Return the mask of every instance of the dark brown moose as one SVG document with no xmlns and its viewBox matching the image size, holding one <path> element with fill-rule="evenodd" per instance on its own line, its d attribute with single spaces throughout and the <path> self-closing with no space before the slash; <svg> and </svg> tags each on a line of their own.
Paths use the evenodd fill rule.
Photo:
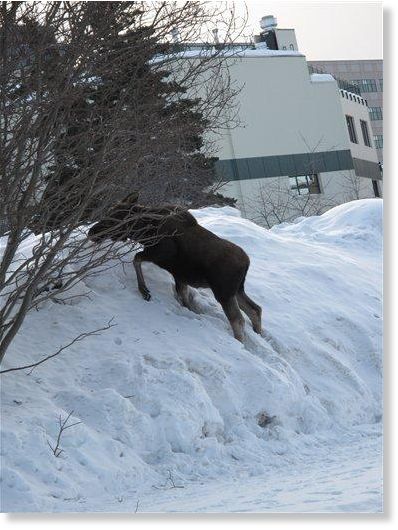
<svg viewBox="0 0 398 530">
<path fill-rule="evenodd" d="M 145 300 L 150 300 L 151 296 L 144 279 L 141 265 L 143 261 L 151 262 L 168 271 L 174 278 L 177 298 L 184 307 L 194 310 L 188 286 L 194 287 L 210 288 L 221 305 L 231 325 L 235 338 L 242 342 L 244 337 L 244 319 L 240 309 L 247 314 L 256 333 L 261 333 L 261 308 L 245 293 L 244 284 L 250 261 L 246 253 L 238 246 L 231 242 L 221 238 L 199 225 L 196 220 L 187 210 L 176 206 L 150 207 L 136 204 L 137 194 L 131 194 L 114 208 L 108 216 L 91 227 L 88 234 L 89 239 L 94 242 L 110 239 L 116 241 L 125 241 L 129 239 L 142 244 L 144 249 L 135 255 L 134 262 L 139 290 Z"/>
</svg>

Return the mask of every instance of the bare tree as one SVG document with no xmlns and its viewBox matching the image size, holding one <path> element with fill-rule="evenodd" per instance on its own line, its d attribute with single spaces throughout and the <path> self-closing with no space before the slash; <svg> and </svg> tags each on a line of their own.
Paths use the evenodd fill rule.
<svg viewBox="0 0 398 530">
<path fill-rule="evenodd" d="M 362 182 L 362 178 L 355 173 L 355 171 L 348 171 L 344 176 L 342 190 L 345 195 L 345 199 L 348 203 L 348 201 L 357 200 L 361 198 Z"/>
<path fill-rule="evenodd" d="M 31 370 L 27 373 L 31 374 L 34 369 L 38 366 L 57 356 L 74 344 L 83 340 L 88 337 L 95 336 L 99 334 L 104 331 L 111 329 L 114 325 L 111 319 L 106 326 L 87 332 L 82 333 L 78 335 L 67 344 L 62 346 L 55 352 L 51 354 L 44 357 L 38 361 L 27 365 L 0 370 L 0 374 L 3 374 L 28 369 Z"/>
<path fill-rule="evenodd" d="M 182 485 L 176 485 L 172 471 L 168 468 L 168 475 L 164 484 L 157 486 L 153 485 L 152 487 L 155 489 L 182 489 L 185 487 Z"/>
<path fill-rule="evenodd" d="M 296 184 L 292 188 L 288 177 L 276 177 L 258 186 L 256 193 L 256 198 L 250 201 L 250 205 L 252 213 L 251 217 L 261 225 L 270 228 L 274 225 L 286 222 L 290 222 L 299 217 L 307 217 L 316 215 L 320 215 L 332 207 L 336 206 L 337 202 L 334 197 L 327 197 L 323 194 L 317 193 L 312 193 L 310 188 L 303 186 L 300 194 Z"/>
<path fill-rule="evenodd" d="M 136 189 L 148 203 L 167 199 L 197 204 L 204 188 L 211 188 L 214 162 L 204 141 L 204 133 L 232 125 L 233 113 L 224 111 L 232 106 L 236 90 L 229 78 L 225 43 L 240 37 L 233 11 L 221 3 L 192 1 L 183 3 L 149 2 L 2 2 L 0 9 L 0 218 L 6 229 L 0 266 L 0 362 L 29 310 L 70 289 L 83 278 L 113 265 L 115 257 L 122 258 L 131 247 L 110 242 L 97 252 L 87 240 L 84 224 L 100 219 L 122 198 Z M 215 46 L 209 39 L 216 20 L 223 40 Z M 187 53 L 198 40 L 210 42 L 204 52 Z"/>
<path fill-rule="evenodd" d="M 58 423 L 59 429 L 55 444 L 51 444 L 47 439 L 47 443 L 55 457 L 59 457 L 64 451 L 60 446 L 62 436 L 67 429 L 82 423 L 81 421 L 76 422 L 68 424 L 69 420 L 73 413 L 72 410 L 66 417 L 65 419 L 62 419 L 61 414 L 58 419 Z"/>
<path fill-rule="evenodd" d="M 253 220 L 268 228 L 284 222 L 290 222 L 299 217 L 306 217 L 319 215 L 340 203 L 337 192 L 328 193 L 332 178 L 325 176 L 319 182 L 317 171 L 319 151 L 325 140 L 322 136 L 312 145 L 303 134 L 299 134 L 308 156 L 308 162 L 305 166 L 303 175 L 288 177 L 277 177 L 268 179 L 257 188 L 255 198 L 250 203 L 251 208 L 254 213 Z M 334 146 L 329 146 L 327 150 L 333 150 Z"/>
</svg>

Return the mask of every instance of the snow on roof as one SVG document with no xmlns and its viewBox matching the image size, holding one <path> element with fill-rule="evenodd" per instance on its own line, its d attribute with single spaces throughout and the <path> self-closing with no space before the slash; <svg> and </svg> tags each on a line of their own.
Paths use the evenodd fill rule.
<svg viewBox="0 0 398 530">
<path fill-rule="evenodd" d="M 251 57 L 272 57 L 279 56 L 277 57 L 286 56 L 294 56 L 305 57 L 302 53 L 292 50 L 272 50 L 265 48 L 257 48 L 255 49 L 245 49 L 240 52 L 238 56 Z"/>
<path fill-rule="evenodd" d="M 217 56 L 246 58 L 247 57 L 253 58 L 264 57 L 282 57 L 286 56 L 305 57 L 302 53 L 292 50 L 271 50 L 261 46 L 255 48 L 230 46 L 222 50 L 215 48 L 202 48 L 186 49 L 174 54 L 164 55 L 158 55 L 152 59 L 151 63 L 155 63 L 175 59 L 187 58 L 185 59 L 207 57 L 212 55 Z"/>
<path fill-rule="evenodd" d="M 334 77 L 330 74 L 325 74 L 313 73 L 315 74 L 311 74 L 311 82 L 334 82 L 336 81 Z"/>
</svg>

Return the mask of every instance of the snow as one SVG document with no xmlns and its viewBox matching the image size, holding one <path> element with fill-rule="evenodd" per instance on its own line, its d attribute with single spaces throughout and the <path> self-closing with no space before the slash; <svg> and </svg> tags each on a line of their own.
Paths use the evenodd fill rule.
<svg viewBox="0 0 398 530">
<path fill-rule="evenodd" d="M 59 304 L 50 301 L 29 315 L 5 359 L 3 369 L 28 364 L 50 354 L 82 332 L 100 328 L 113 317 L 116 326 L 98 336 L 89 337 L 33 370 L 1 375 L 2 457 L 1 511 L 99 511 L 126 512 L 181 511 L 318 512 L 327 511 L 380 512 L 382 508 L 382 291 L 382 200 L 370 199 L 340 205 L 319 217 L 305 218 L 266 230 L 245 219 L 233 208 L 208 208 L 192 211 L 202 225 L 243 247 L 252 259 L 245 289 L 263 309 L 263 336 L 256 335 L 247 323 L 245 345 L 234 339 L 224 314 L 208 290 L 196 290 L 195 298 L 201 314 L 191 313 L 174 300 L 170 275 L 149 263 L 143 267 L 153 299 L 148 303 L 139 296 L 132 265 L 121 264 L 87 279 L 75 289 L 91 294 Z M 71 411 L 70 423 L 82 422 L 64 431 L 60 445 L 63 451 L 57 459 L 49 449 L 57 440 L 59 415 L 64 420 Z M 34 235 L 25 244 L 25 253 L 35 240 Z"/>
<path fill-rule="evenodd" d="M 322 74 L 314 73 L 310 75 L 311 81 L 312 82 L 335 82 L 335 78 L 330 74 Z"/>
<path fill-rule="evenodd" d="M 276 50 L 270 49 L 263 47 L 256 47 L 255 49 L 251 48 L 246 48 L 241 51 L 238 55 L 240 57 L 276 57 L 291 56 L 295 56 L 304 57 L 303 53 L 293 50 Z"/>
<path fill-rule="evenodd" d="M 288 56 L 305 57 L 301 52 L 294 50 L 277 50 L 269 49 L 263 46 L 259 46 L 255 48 L 247 47 L 232 46 L 230 47 L 226 47 L 225 50 L 200 48 L 187 49 L 181 52 L 168 55 L 159 55 L 153 58 L 149 63 L 154 64 L 161 63 L 165 61 L 180 59 L 184 59 L 207 58 L 212 56 L 219 57 L 217 56 L 239 58 L 277 57 L 284 57 Z"/>
</svg>

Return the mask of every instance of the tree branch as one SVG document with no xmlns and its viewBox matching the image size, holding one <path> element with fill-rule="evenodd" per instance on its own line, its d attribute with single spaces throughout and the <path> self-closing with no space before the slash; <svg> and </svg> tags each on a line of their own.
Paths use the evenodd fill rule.
<svg viewBox="0 0 398 530">
<path fill-rule="evenodd" d="M 81 341 L 90 336 L 95 336 L 99 334 L 103 331 L 108 330 L 118 324 L 112 324 L 113 317 L 106 326 L 97 329 L 92 331 L 81 333 L 70 342 L 62 347 L 54 353 L 45 357 L 38 362 L 23 366 L 19 367 L 16 367 L 0 371 L 0 374 L 3 374 L 16 371 L 23 370 L 31 368 L 32 370 L 43 363 L 56 356 L 57 356 L 65 350 L 74 344 Z"/>
</svg>

